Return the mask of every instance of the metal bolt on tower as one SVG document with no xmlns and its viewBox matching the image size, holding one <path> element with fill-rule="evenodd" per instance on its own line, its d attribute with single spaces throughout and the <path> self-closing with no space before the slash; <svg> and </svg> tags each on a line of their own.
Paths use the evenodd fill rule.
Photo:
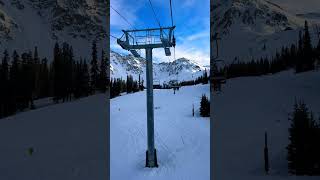
<svg viewBox="0 0 320 180">
<path fill-rule="evenodd" d="M 136 50 L 139 49 L 145 49 L 146 53 L 146 67 L 147 101 L 147 134 L 148 138 L 147 140 L 148 144 L 146 154 L 146 167 L 158 167 L 156 151 L 154 144 L 154 114 L 153 91 L 153 79 L 152 56 L 152 49 L 157 48 L 164 48 L 166 56 L 171 56 L 170 47 L 175 47 L 175 39 L 173 33 L 175 26 L 171 27 L 164 27 L 148 29 L 132 30 L 123 30 L 123 34 L 121 38 L 117 39 L 117 43 L 124 49 L 129 51 L 136 57 L 140 57 Z"/>
</svg>

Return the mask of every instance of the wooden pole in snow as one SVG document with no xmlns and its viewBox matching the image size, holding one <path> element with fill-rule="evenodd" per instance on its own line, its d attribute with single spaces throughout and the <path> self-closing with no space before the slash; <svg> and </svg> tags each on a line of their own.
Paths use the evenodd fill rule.
<svg viewBox="0 0 320 180">
<path fill-rule="evenodd" d="M 268 151 L 267 136 L 267 132 L 265 132 L 265 140 L 264 155 L 264 161 L 265 171 L 267 175 L 269 172 L 269 162 Z"/>
</svg>

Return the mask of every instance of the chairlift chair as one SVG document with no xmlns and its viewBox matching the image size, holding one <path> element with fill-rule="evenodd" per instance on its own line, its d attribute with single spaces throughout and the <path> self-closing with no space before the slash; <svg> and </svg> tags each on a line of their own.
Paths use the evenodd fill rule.
<svg viewBox="0 0 320 180">
<path fill-rule="evenodd" d="M 160 80 L 153 80 L 153 88 L 156 89 L 161 89 L 161 87 Z"/>
<path fill-rule="evenodd" d="M 227 71 L 225 67 L 226 67 L 224 61 L 222 60 L 214 60 L 213 74 L 212 76 L 213 84 L 219 86 L 222 84 L 226 84 L 227 76 Z"/>
</svg>

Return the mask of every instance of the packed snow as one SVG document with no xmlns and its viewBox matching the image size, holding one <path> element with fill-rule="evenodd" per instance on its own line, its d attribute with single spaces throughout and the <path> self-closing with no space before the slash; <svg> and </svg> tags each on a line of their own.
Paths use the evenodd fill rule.
<svg viewBox="0 0 320 180">
<path fill-rule="evenodd" d="M 314 111 L 315 117 L 319 117 L 320 113 L 320 72 L 309 72 L 298 74 L 294 74 L 291 70 L 277 74 L 258 77 L 244 77 L 229 80 L 221 93 L 213 95 L 213 111 L 212 116 L 216 126 L 215 139 L 216 143 L 214 159 L 216 157 L 216 171 L 217 179 L 229 180 L 240 179 L 250 180 L 269 179 L 275 180 L 279 179 L 319 179 L 319 177 L 298 176 L 288 175 L 287 162 L 287 152 L 286 147 L 288 144 L 288 129 L 290 125 L 289 114 L 292 113 L 295 100 L 304 100 L 310 110 Z M 268 141 L 270 168 L 270 174 L 266 175 L 264 169 L 264 132 L 268 131 Z"/>
<path fill-rule="evenodd" d="M 105 95 L 100 94 L 85 98 L 72 102 L 53 105 L 22 113 L 0 120 L 0 140 L 1 144 L 0 149 L 0 180 L 19 180 L 23 179 L 44 180 L 85 180 L 92 179 L 96 180 L 103 179 L 107 179 L 107 143 L 107 119 L 108 113 L 107 100 Z M 30 149 L 34 149 L 31 156 Z"/>
<path fill-rule="evenodd" d="M 201 95 L 205 94 L 209 97 L 209 85 L 196 85 L 198 86 L 183 87 L 174 94 L 172 89 L 168 90 L 154 90 L 154 100 L 155 146 L 157 153 L 159 168 L 146 168 L 145 166 L 147 143 L 146 91 L 125 95 L 111 99 L 110 138 L 110 168 L 111 180 L 126 179 L 134 180 L 149 179 L 155 180 L 159 179 L 176 180 L 182 179 L 187 180 L 210 180 L 210 122 L 209 118 L 200 117 L 199 110 Z M 192 116 L 192 109 L 193 103 L 195 108 L 195 117 Z"/>
</svg>

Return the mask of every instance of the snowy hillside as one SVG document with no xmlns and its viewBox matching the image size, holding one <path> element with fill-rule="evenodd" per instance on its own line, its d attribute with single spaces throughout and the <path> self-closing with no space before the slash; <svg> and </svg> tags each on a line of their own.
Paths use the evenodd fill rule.
<svg viewBox="0 0 320 180">
<path fill-rule="evenodd" d="M 288 119 L 290 113 L 292 113 L 295 100 L 303 99 L 307 105 L 314 113 L 318 118 L 320 114 L 320 87 L 319 83 L 320 79 L 320 72 L 308 72 L 295 75 L 291 70 L 274 75 L 257 77 L 238 78 L 229 80 L 224 88 L 222 93 L 213 95 L 214 102 L 213 120 L 215 120 L 217 126 L 215 134 L 217 164 L 216 169 L 217 179 L 232 180 L 237 179 L 256 180 L 264 179 L 277 180 L 285 180 L 289 179 L 300 180 L 304 180 L 319 179 L 319 177 L 301 176 L 297 177 L 288 175 L 287 160 L 287 152 L 286 147 L 289 143 L 288 136 L 288 130 L 290 123 Z M 268 131 L 269 161 L 270 159 L 270 175 L 265 175 L 264 168 L 264 131 Z"/>
<path fill-rule="evenodd" d="M 104 0 L 43 0 L 0 0 L 0 53 L 7 49 L 11 52 L 15 49 L 22 51 L 33 50 L 34 46 L 38 46 L 40 56 L 52 57 L 54 44 L 56 41 L 61 42 L 65 41 L 72 45 L 76 56 L 89 57 L 92 41 L 96 39 L 99 48 L 105 47 L 106 41 L 106 10 L 107 2 Z"/>
<path fill-rule="evenodd" d="M 125 179 L 136 180 L 161 180 L 165 179 L 170 180 L 188 179 L 193 180 L 197 179 L 202 180 L 210 180 L 210 122 L 209 118 L 201 118 L 199 114 L 200 99 L 202 94 L 209 94 L 209 85 L 197 85 L 199 86 L 183 87 L 173 95 L 173 90 L 154 90 L 154 105 L 155 147 L 157 150 L 158 161 L 159 167 L 151 169 L 145 167 L 145 154 L 147 146 L 147 134 L 146 100 L 146 91 L 122 96 L 111 99 L 110 132 L 110 142 L 111 146 L 110 153 L 110 166 L 111 180 Z M 195 107 L 195 117 L 192 117 L 192 103 Z"/>
<path fill-rule="evenodd" d="M 0 180 L 7 180 L 31 179 L 38 180 L 84 180 L 93 179 L 98 180 L 103 179 L 107 179 L 106 169 L 107 169 L 107 139 L 107 127 L 105 118 L 108 116 L 107 104 L 105 95 L 96 95 L 72 102 L 54 105 L 22 113 L 6 118 L 0 120 L 0 139 L 1 143 L 0 150 Z M 33 155 L 28 154 L 29 148 L 33 148 Z"/>
<path fill-rule="evenodd" d="M 194 61 L 185 58 L 181 58 L 172 62 L 168 62 L 156 63 L 153 64 L 154 75 L 154 81 L 158 81 L 162 84 L 171 80 L 177 80 L 181 81 L 192 80 L 196 79 L 198 77 L 203 75 L 205 69 L 209 72 L 208 67 L 204 67 Z M 139 74 L 145 81 L 146 61 L 144 58 L 137 58 L 130 55 L 122 55 L 111 50 L 110 59 L 111 73 L 111 77 L 118 78 L 122 77 L 124 79 L 126 78 L 127 74 L 132 75 L 134 79 L 138 79 Z"/>
<path fill-rule="evenodd" d="M 281 46 L 289 45 L 296 42 L 298 38 L 298 32 L 303 26 L 306 19 L 310 20 L 311 19 L 301 15 L 300 16 L 290 13 L 285 9 L 271 0 L 217 0 L 212 4 L 213 8 L 213 19 L 214 27 L 220 35 L 222 39 L 220 43 L 220 54 L 222 59 L 229 63 L 233 61 L 236 56 L 245 61 L 250 61 L 254 57 L 264 57 L 268 55 L 274 55 L 277 49 L 280 50 Z M 315 18 L 320 18 L 319 16 L 313 16 L 313 20 L 309 24 L 316 23 Z M 265 44 L 266 49 L 263 48 Z"/>
</svg>

